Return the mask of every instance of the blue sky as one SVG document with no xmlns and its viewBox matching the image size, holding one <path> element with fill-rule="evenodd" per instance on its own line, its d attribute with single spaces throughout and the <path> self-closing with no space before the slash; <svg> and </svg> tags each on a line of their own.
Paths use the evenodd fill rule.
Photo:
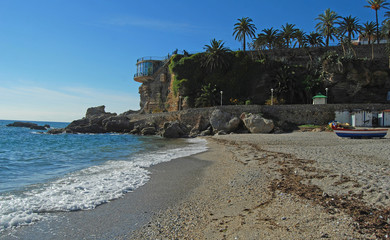
<svg viewBox="0 0 390 240">
<path fill-rule="evenodd" d="M 200 52 L 211 39 L 223 40 L 226 46 L 232 49 L 238 49 L 242 45 L 232 37 L 233 27 L 238 18 L 251 17 L 259 32 L 265 28 L 273 27 L 280 29 L 283 24 L 290 23 L 307 32 L 314 31 L 315 18 L 329 8 L 342 16 L 352 15 L 360 18 L 360 23 L 375 19 L 374 11 L 364 7 L 366 0 L 290 0 L 268 1 L 262 0 L 250 1 L 242 0 L 208 1 L 198 0 L 176 1 L 170 0 L 160 1 L 98 0 L 0 0 L 0 119 L 28 120 L 69 121 L 83 117 L 87 108 L 93 106 L 106 105 L 106 111 L 120 113 L 130 109 L 139 110 L 139 83 L 133 81 L 137 58 L 148 56 L 163 57 L 177 49 L 192 52 Z M 380 10 L 381 21 L 385 10 Z"/>
</svg>

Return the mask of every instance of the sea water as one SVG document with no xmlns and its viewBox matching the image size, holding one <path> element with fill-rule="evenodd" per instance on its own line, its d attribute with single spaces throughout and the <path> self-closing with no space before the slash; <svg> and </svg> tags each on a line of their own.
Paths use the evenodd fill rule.
<svg viewBox="0 0 390 240">
<path fill-rule="evenodd" d="M 89 210 L 107 202 L 121 197 L 126 193 L 135 190 L 146 183 L 150 177 L 149 167 L 156 164 L 169 161 L 176 158 L 188 156 L 205 151 L 206 147 L 205 141 L 200 139 L 168 139 L 121 134 L 65 134 L 51 135 L 41 131 L 15 127 L 5 127 L 10 121 L 0 120 L 0 233 L 6 229 L 33 223 L 48 217 L 53 213 L 64 211 Z M 66 127 L 67 123 L 45 122 L 33 122 L 41 125 L 48 124 L 54 128 Z"/>
</svg>

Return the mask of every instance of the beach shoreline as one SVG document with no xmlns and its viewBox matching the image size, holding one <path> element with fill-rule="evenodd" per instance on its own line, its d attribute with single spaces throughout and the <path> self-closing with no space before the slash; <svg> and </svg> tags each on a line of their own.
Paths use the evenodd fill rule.
<svg viewBox="0 0 390 240">
<path fill-rule="evenodd" d="M 174 205 L 182 200 L 192 189 L 196 187 L 201 178 L 203 169 L 210 164 L 208 161 L 201 161 L 190 156 L 188 157 L 179 158 L 152 166 L 147 169 L 151 172 L 150 179 L 146 184 L 135 190 L 126 194 L 122 197 L 101 205 L 94 209 L 85 211 L 67 212 L 54 213 L 49 219 L 40 221 L 28 226 L 23 226 L 13 229 L 6 230 L 0 234 L 0 239 L 38 239 L 40 240 L 49 239 L 126 239 L 131 238 L 131 232 L 136 229 L 149 222 L 154 213 Z"/>
<path fill-rule="evenodd" d="M 390 182 L 388 151 L 389 138 L 356 140 L 339 138 L 332 132 L 295 132 L 287 134 L 238 134 L 208 137 L 209 151 L 196 155 L 197 158 L 212 161 L 211 165 L 205 169 L 201 184 L 178 204 L 153 216 L 152 222 L 134 232 L 129 239 L 319 239 L 323 238 L 342 239 L 378 239 L 387 238 L 390 230 L 389 186 Z"/>
<path fill-rule="evenodd" d="M 84 211 L 61 213 L 57 220 L 39 222 L 35 224 L 17 229 L 16 233 L 0 237 L 0 239 L 187 239 L 320 239 L 324 238 L 341 239 L 380 239 L 388 237 L 390 229 L 390 163 L 389 136 L 383 139 L 366 139 L 356 140 L 338 138 L 333 132 L 295 132 L 286 134 L 236 134 L 205 137 L 209 149 L 205 152 L 159 164 L 148 169 L 152 172 L 150 182 L 121 198 L 100 206 L 92 211 Z"/>
</svg>

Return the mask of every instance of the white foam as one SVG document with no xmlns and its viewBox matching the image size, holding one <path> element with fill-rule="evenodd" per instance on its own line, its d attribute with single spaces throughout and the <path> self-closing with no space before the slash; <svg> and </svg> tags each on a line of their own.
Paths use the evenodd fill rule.
<svg viewBox="0 0 390 240">
<path fill-rule="evenodd" d="M 30 224 L 43 218 L 45 213 L 64 211 L 85 210 L 94 208 L 99 205 L 120 197 L 127 192 L 131 191 L 145 184 L 149 179 L 149 172 L 146 168 L 159 163 L 169 161 L 173 159 L 193 155 L 207 150 L 206 145 L 206 141 L 201 139 L 190 139 L 188 144 L 181 148 L 177 148 L 144 154 L 136 156 L 130 161 L 109 161 L 101 165 L 91 167 L 66 175 L 65 177 L 46 184 L 33 187 L 23 193 L 4 195 L 0 195 L 0 232 L 8 228 L 23 225 Z"/>
</svg>

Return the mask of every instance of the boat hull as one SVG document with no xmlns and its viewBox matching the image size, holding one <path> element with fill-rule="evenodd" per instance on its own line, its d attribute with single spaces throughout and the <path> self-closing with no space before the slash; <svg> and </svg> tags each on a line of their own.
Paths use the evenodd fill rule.
<svg viewBox="0 0 390 240">
<path fill-rule="evenodd" d="M 381 138 L 385 137 L 387 133 L 387 129 L 333 129 L 337 136 L 341 137 L 350 138 Z"/>
</svg>

